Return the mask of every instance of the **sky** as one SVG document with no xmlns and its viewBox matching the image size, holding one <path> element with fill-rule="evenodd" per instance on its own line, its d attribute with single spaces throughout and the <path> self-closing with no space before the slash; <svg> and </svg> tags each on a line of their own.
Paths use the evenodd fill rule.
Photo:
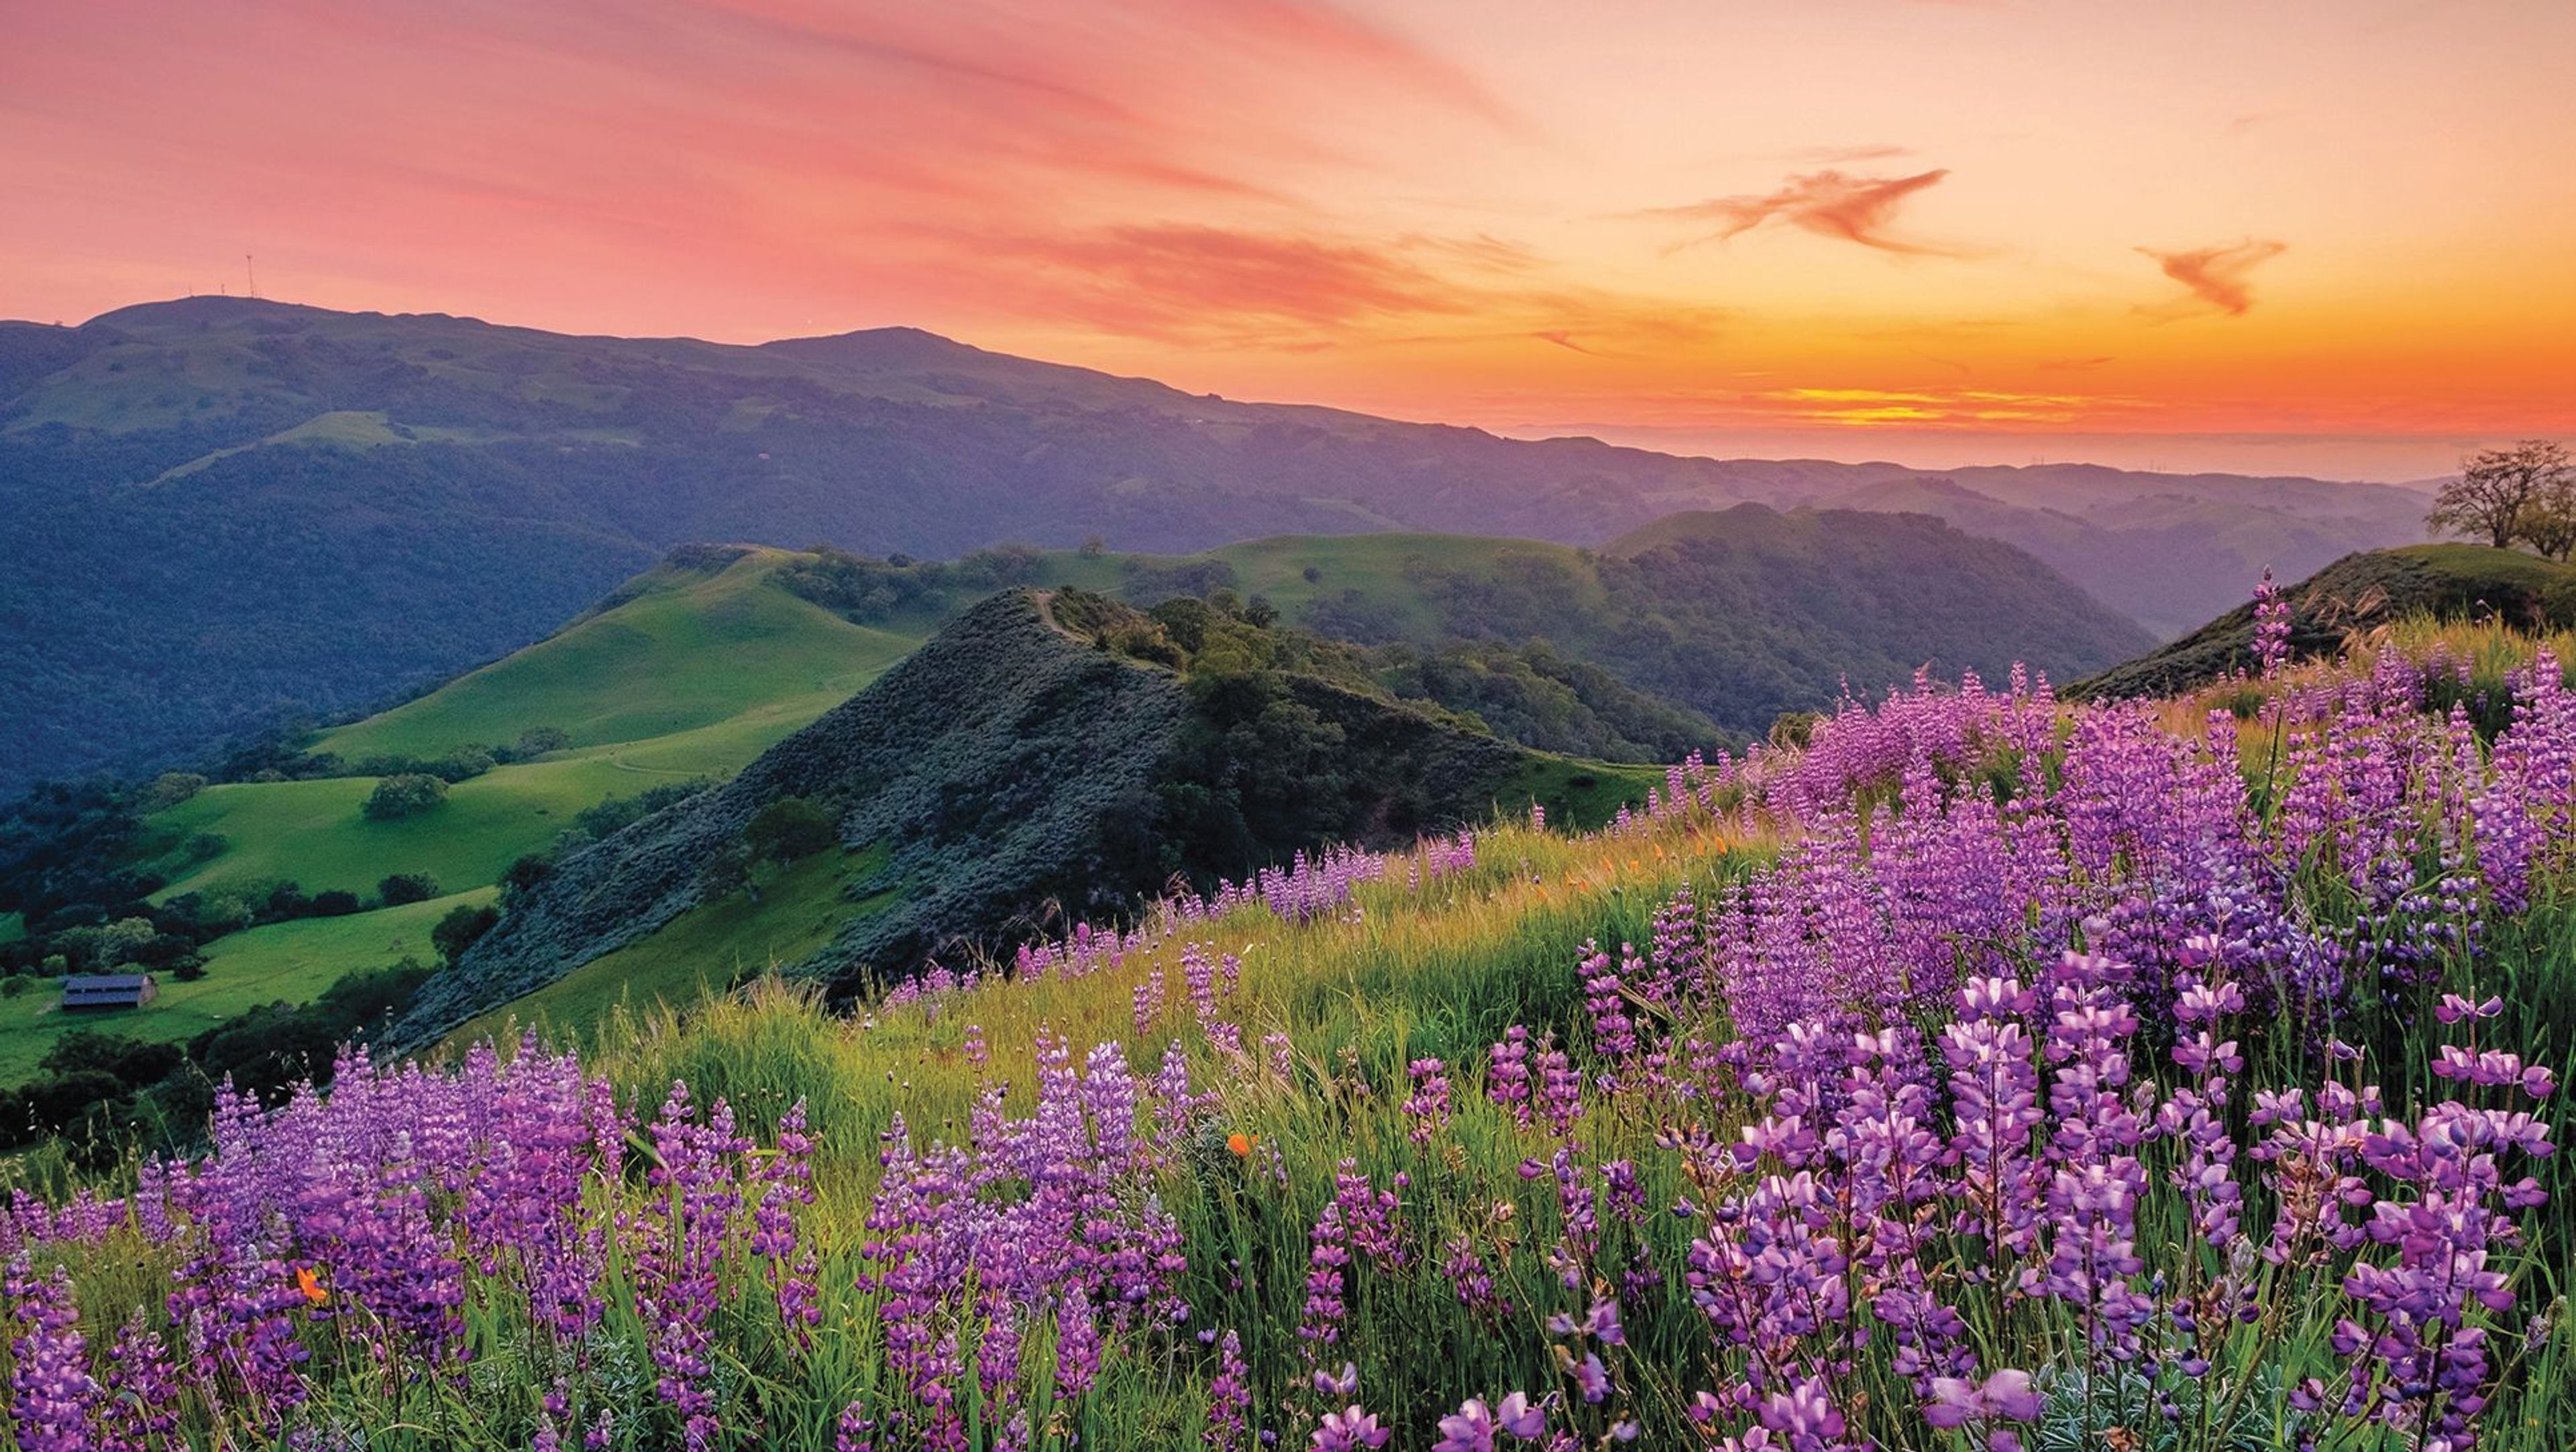
<svg viewBox="0 0 2576 1452">
<path fill-rule="evenodd" d="M 227 289 L 336 308 L 463 314 L 564 331 L 756 341 L 902 323 L 994 348 L 1249 399 L 1313 402 L 1528 435 L 1579 432 L 1683 452 L 1961 463 L 2086 459 L 2143 467 L 2424 479 L 2482 443 L 2576 433 L 2576 5 L 2560 0 L 1781 0 L 1122 0 L 546 0 L 0 1 L 0 316 L 71 323 L 135 301 Z"/>
</svg>

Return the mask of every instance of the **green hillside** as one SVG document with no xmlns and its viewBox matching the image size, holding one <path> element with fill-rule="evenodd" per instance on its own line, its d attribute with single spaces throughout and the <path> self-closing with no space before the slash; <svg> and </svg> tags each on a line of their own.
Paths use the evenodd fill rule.
<svg viewBox="0 0 2576 1452">
<path fill-rule="evenodd" d="M 2000 678 L 2017 662 L 2067 681 L 2148 649 L 2154 638 L 2015 547 L 1962 533 L 1927 515 L 1773 509 L 1751 504 L 1671 515 L 1591 550 L 1522 539 L 1410 534 L 1270 538 L 1185 556 L 994 552 L 1002 582 L 1105 590 L 1136 606 L 1223 589 L 1269 602 L 1288 622 L 1339 639 L 1439 653 L 1461 642 L 1522 646 L 1543 641 L 1567 658 L 1605 671 L 1630 690 L 1697 713 L 1738 738 L 1762 734 L 1781 713 L 1829 706 L 1846 686 L 1866 694 L 1907 681 L 1919 667 Z M 791 562 L 780 574 L 787 586 L 855 621 L 898 630 L 947 614 L 994 587 L 994 564 L 896 564 L 826 551 Z M 1511 716 L 1513 703 L 1480 700 L 1469 686 L 1445 693 L 1434 685 L 1427 692 L 1449 708 Z"/>
<path fill-rule="evenodd" d="M 726 775 L 854 693 L 917 643 L 918 637 L 854 624 L 774 586 L 787 551 L 699 550 L 648 572 L 562 632 L 411 703 L 321 735 L 311 747 L 355 766 L 380 756 L 429 759 L 466 747 L 506 747 L 534 729 L 560 730 L 574 745 L 454 783 L 443 806 L 408 820 L 371 822 L 360 809 L 375 783 L 371 775 L 218 785 L 153 818 L 163 840 L 181 845 L 205 832 L 222 837 L 226 849 L 175 874 L 159 897 L 288 880 L 313 893 L 336 888 L 366 894 L 389 873 L 426 872 L 448 887 L 489 885 L 516 857 L 549 849 L 582 809 L 662 783 Z"/>
<path fill-rule="evenodd" d="M 460 747 L 511 743 L 533 728 L 560 729 L 575 747 L 644 741 L 739 720 L 754 709 L 798 725 L 854 692 L 918 643 L 919 637 L 856 625 L 769 584 L 789 552 L 767 549 L 687 551 L 631 582 L 602 606 L 545 640 L 461 677 L 422 699 L 324 734 L 312 747 L 354 761 L 380 754 L 432 757 Z"/>
<path fill-rule="evenodd" d="M 2291 650 L 2299 658 L 2331 655 L 2350 635 L 2411 618 L 2442 620 L 2489 619 L 2527 630 L 2563 629 L 2576 622 L 2576 565 L 2547 560 L 2525 552 L 2464 543 L 2441 543 L 2349 555 L 2284 590 L 2292 617 Z M 2075 684 L 2070 693 L 2080 698 L 2167 696 L 2193 690 L 2234 672 L 2254 670 L 2254 610 L 2250 601 L 2154 651 Z"/>
<path fill-rule="evenodd" d="M 1397 700 L 1375 686 L 1352 647 L 1185 598 L 1143 613 L 1092 593 L 1016 588 L 982 600 L 868 689 L 772 749 L 734 778 L 564 861 L 469 952 L 426 986 L 400 1031 L 404 1042 L 429 1042 L 515 1003 L 559 1022 L 595 1015 L 626 996 L 655 997 L 774 959 L 843 993 L 915 972 L 927 960 L 971 964 L 1066 911 L 1120 912 L 1177 878 L 1206 885 L 1335 841 L 1390 843 L 1525 810 L 1535 796 L 1562 822 L 1597 821 L 1662 778 L 1659 770 L 1570 762 L 1504 742 L 1432 705 Z M 792 805 L 812 813 L 842 850 L 807 846 L 832 869 L 777 894 L 728 882 L 720 868 L 771 811 Z"/>
</svg>

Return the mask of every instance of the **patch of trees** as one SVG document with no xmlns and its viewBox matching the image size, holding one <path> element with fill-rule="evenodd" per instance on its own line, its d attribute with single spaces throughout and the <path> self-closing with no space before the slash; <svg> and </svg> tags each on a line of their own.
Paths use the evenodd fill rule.
<svg viewBox="0 0 2576 1452">
<path fill-rule="evenodd" d="M 1610 761 L 1656 763 L 1677 762 L 1694 751 L 1710 754 L 1725 744 L 1725 737 L 1705 715 L 1634 689 L 1602 667 L 1568 657 L 1543 641 L 1520 644 L 1458 642 L 1435 651 L 1400 645 L 1381 648 L 1370 657 L 1376 677 L 1400 698 L 1430 700 L 1453 712 L 1474 717 L 1497 735 L 1543 751 Z"/>
<path fill-rule="evenodd" d="M 713 778 L 702 777 L 654 786 L 632 797 L 612 797 L 576 813 L 573 827 L 560 834 L 556 848 L 558 855 L 609 837 L 623 829 L 716 784 Z"/>
<path fill-rule="evenodd" d="M 1044 553 L 1028 545 L 1004 544 L 970 553 L 953 562 L 921 561 L 899 552 L 882 559 L 850 554 L 827 544 L 813 546 L 808 556 L 783 568 L 776 578 L 785 588 L 858 624 L 877 624 L 902 617 L 943 616 L 984 594 L 1037 580 L 1044 562 Z"/>
<path fill-rule="evenodd" d="M 2565 561 L 2576 548 L 2576 462 L 2565 447 L 2553 441 L 2524 440 L 2509 448 L 2483 450 L 2466 458 L 2460 476 L 2442 485 L 2426 521 L 2430 529 L 2482 538 L 2495 549 L 2523 545 L 2548 559 Z"/>
<path fill-rule="evenodd" d="M 431 929 L 432 946 L 443 961 L 451 965 L 500 922 L 500 910 L 491 904 L 461 904 L 444 915 Z"/>
<path fill-rule="evenodd" d="M 390 874 L 379 881 L 378 891 L 381 902 L 389 907 L 431 900 L 441 895 L 438 882 L 433 875 L 423 872 Z"/>
<path fill-rule="evenodd" d="M 447 796 L 447 783 L 438 777 L 424 773 L 405 773 L 381 779 L 363 804 L 362 813 L 370 821 L 398 821 L 421 815 L 443 804 Z"/>
<path fill-rule="evenodd" d="M 764 862 L 785 866 L 839 845 L 838 818 L 828 807 L 809 798 L 791 795 L 772 800 L 755 813 L 738 837 L 718 847 L 704 869 L 703 886 L 709 894 L 720 897 L 744 891 L 755 904 L 760 900 L 755 869 Z"/>
</svg>

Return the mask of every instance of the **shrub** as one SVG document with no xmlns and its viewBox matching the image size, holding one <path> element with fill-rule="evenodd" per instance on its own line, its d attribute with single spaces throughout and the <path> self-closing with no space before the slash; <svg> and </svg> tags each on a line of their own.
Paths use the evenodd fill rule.
<svg viewBox="0 0 2576 1452">
<path fill-rule="evenodd" d="M 355 893 L 347 890 L 333 889 L 314 894 L 310 903 L 310 912 L 316 916 L 339 916 L 353 914 L 361 910 L 363 905 Z"/>
<path fill-rule="evenodd" d="M 834 845 L 838 839 L 837 821 L 828 809 L 809 799 L 791 796 L 777 799 L 761 809 L 746 827 L 742 839 L 754 859 L 790 863 Z"/>
<path fill-rule="evenodd" d="M 515 751 L 523 759 L 565 749 L 570 745 L 569 734 L 562 729 L 550 726 L 537 726 L 522 732 L 515 742 Z"/>
<path fill-rule="evenodd" d="M 391 874 L 380 880 L 377 891 L 384 906 L 395 906 L 431 900 L 441 895 L 439 884 L 433 875 L 424 872 Z"/>
<path fill-rule="evenodd" d="M 171 771 L 157 777 L 144 788 L 138 804 L 141 810 L 148 814 L 174 807 L 192 798 L 208 785 L 208 779 L 198 773 Z"/>
<path fill-rule="evenodd" d="M 405 773 L 381 779 L 364 804 L 363 813 L 369 821 L 393 821 L 413 817 L 443 804 L 447 795 L 447 784 L 436 776 L 422 773 Z"/>
<path fill-rule="evenodd" d="M 513 861 L 502 876 L 501 884 L 505 901 L 516 901 L 542 883 L 552 870 L 551 861 L 540 854 L 526 854 Z"/>
<path fill-rule="evenodd" d="M 491 771 L 497 763 L 493 755 L 482 748 L 469 746 L 460 748 L 426 765 L 427 772 L 450 784 L 474 778 Z"/>
<path fill-rule="evenodd" d="M 453 964 L 500 921 L 500 913 L 495 907 L 487 905 L 460 905 L 443 917 L 432 929 L 432 944 L 446 963 Z"/>
</svg>

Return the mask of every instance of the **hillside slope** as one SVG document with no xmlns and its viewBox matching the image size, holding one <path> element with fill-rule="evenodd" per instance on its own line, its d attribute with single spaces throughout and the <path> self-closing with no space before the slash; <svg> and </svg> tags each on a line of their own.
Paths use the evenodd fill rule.
<svg viewBox="0 0 2576 1452">
<path fill-rule="evenodd" d="M 1782 712 L 1828 707 L 1846 687 L 1869 696 L 1928 666 L 1941 674 L 1971 668 L 1999 680 L 2017 661 L 2067 680 L 2150 648 L 2154 638 L 2011 545 L 1967 535 L 1928 516 L 1746 506 L 1669 516 L 1591 550 L 1529 540 L 1405 534 L 1273 538 L 1180 557 L 1037 553 L 1012 561 L 1026 580 L 1106 591 L 1139 606 L 1222 589 L 1269 603 L 1291 624 L 1365 644 L 1410 648 L 1411 674 L 1438 682 L 1446 666 L 1472 672 L 1476 646 L 1546 644 L 1546 655 L 1605 672 L 1628 689 L 1686 707 L 1740 737 L 1762 734 Z M 860 621 L 898 630 L 927 615 L 952 610 L 990 586 L 948 565 L 904 566 L 823 553 L 790 565 L 781 578 L 791 587 Z M 1505 727 L 1513 702 L 1483 700 L 1472 683 L 1434 696 Z M 1588 698 L 1610 715 L 1607 693 L 1592 688 Z"/>
<path fill-rule="evenodd" d="M 2291 607 L 2293 655 L 2307 657 L 2332 654 L 2350 633 L 2413 617 L 2440 619 L 2494 618 L 2525 629 L 2563 628 L 2576 623 L 2576 566 L 2545 560 L 2524 552 L 2464 544 L 2423 545 L 2347 556 L 2283 591 Z M 2234 672 L 2255 670 L 2253 605 L 2249 602 L 2156 650 L 2075 684 L 2068 693 L 2077 698 L 2159 697 L 2191 690 Z"/>
<path fill-rule="evenodd" d="M 2276 480 L 2254 493 L 2209 476 L 2157 479 L 2158 492 L 2141 493 L 2135 475 L 2093 480 L 2072 466 L 2058 466 L 2044 488 L 2014 471 L 1969 470 L 1885 480 L 1833 497 L 1834 508 L 1930 513 L 1969 533 L 2013 543 L 2160 637 L 2179 636 L 2237 595 L 2268 566 L 2281 578 L 2299 578 L 2355 550 L 2421 539 L 2426 498 L 2401 489 L 2304 488 L 2310 481 Z"/>
<path fill-rule="evenodd" d="M 122 309 L 75 329 L 0 323 L 0 556 L 43 564 L 0 578 L 2 791 L 48 774 L 143 763 L 290 715 L 328 720 L 490 660 L 537 639 L 672 546 L 705 539 L 949 556 L 1011 536 L 1067 548 L 1094 534 L 1128 550 L 1188 551 L 1265 534 L 1463 529 L 1594 544 L 1678 509 L 1809 502 L 1917 472 L 1892 465 L 1683 459 L 1577 439 L 1530 441 L 1315 408 L 1245 404 L 1004 356 L 901 328 L 743 348 L 679 340 L 568 337 L 444 316 L 348 314 L 245 299 L 201 298 Z M 2290 481 L 2034 471 L 1961 472 L 1969 486 L 1996 498 L 2081 486 L 2108 500 L 2190 492 L 2340 522 L 2342 549 L 2392 542 L 2362 515 L 2422 507 L 2405 492 Z"/>
<path fill-rule="evenodd" d="M 839 884 L 846 925 L 797 970 L 847 991 L 870 978 L 902 976 L 936 953 L 958 958 L 1012 943 L 1052 915 L 1114 913 L 1176 874 L 1203 879 L 1334 840 L 1393 841 L 1483 818 L 1545 772 L 1545 759 L 1416 709 L 1304 672 L 1240 670 L 1238 642 L 1191 636 L 1211 624 L 1203 606 L 1147 618 L 1097 596 L 1012 589 L 982 601 L 868 689 L 777 745 L 724 785 L 689 798 L 565 860 L 451 970 L 430 980 L 397 1037 L 418 1044 L 644 938 L 731 889 L 710 886 L 709 868 L 763 808 L 792 797 L 826 808 L 851 867 Z M 1180 671 L 1153 662 L 1163 652 L 1186 658 Z"/>
</svg>

